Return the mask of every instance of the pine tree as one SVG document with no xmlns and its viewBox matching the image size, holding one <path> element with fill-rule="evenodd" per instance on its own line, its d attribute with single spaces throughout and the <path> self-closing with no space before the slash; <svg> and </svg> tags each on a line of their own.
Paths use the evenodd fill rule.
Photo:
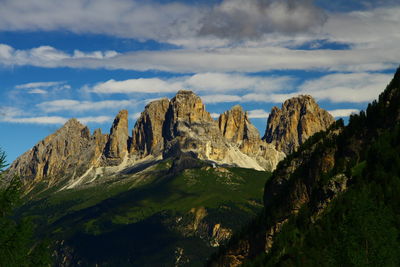
<svg viewBox="0 0 400 267">
<path fill-rule="evenodd" d="M 0 266 L 5 266 L 9 267 L 18 266 L 50 266 L 51 260 L 47 242 L 36 242 L 33 237 L 34 229 L 33 224 L 29 219 L 25 218 L 15 219 L 15 213 L 16 209 L 21 203 L 21 182 L 16 176 L 10 181 L 7 182 L 3 181 L 4 168 L 6 167 L 6 157 L 4 152 L 0 149 L 0 185 L 2 185 L 0 188 Z"/>
</svg>

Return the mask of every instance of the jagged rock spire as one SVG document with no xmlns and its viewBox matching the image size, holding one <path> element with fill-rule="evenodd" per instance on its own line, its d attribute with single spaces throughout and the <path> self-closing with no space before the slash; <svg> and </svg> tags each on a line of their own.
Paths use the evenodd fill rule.
<svg viewBox="0 0 400 267">
<path fill-rule="evenodd" d="M 147 105 L 137 121 L 134 128 L 132 132 L 132 142 L 130 146 L 130 153 L 139 153 L 143 156 L 148 155 L 152 153 L 158 153 L 162 152 L 164 139 L 163 138 L 163 127 L 167 111 L 169 107 L 169 100 L 166 98 L 162 98 L 164 99 L 156 100 L 151 102 Z"/>
<path fill-rule="evenodd" d="M 129 137 L 128 132 L 128 110 L 121 110 L 116 117 L 110 130 L 110 134 L 104 151 L 104 155 L 108 162 L 112 164 L 118 165 L 122 160 L 128 152 L 128 141 Z"/>
<path fill-rule="evenodd" d="M 258 131 L 251 123 L 248 118 L 247 112 L 244 111 L 240 105 L 236 105 L 219 116 L 218 123 L 219 129 L 228 140 L 235 143 L 242 144 L 244 140 L 260 139 Z"/>
</svg>

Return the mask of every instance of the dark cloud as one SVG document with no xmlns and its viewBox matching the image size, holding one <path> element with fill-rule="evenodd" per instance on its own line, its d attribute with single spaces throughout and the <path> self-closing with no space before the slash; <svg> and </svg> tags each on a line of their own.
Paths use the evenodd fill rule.
<svg viewBox="0 0 400 267">
<path fill-rule="evenodd" d="M 323 25 L 327 17 L 323 10 L 314 5 L 314 1 L 310 0 L 223 0 L 221 4 L 215 6 L 212 10 L 204 19 L 202 27 L 199 32 L 199 35 L 211 35 L 222 38 L 237 39 L 256 39 L 261 37 L 265 34 L 274 32 L 287 33 L 294 33 L 307 31 L 314 27 Z"/>
</svg>

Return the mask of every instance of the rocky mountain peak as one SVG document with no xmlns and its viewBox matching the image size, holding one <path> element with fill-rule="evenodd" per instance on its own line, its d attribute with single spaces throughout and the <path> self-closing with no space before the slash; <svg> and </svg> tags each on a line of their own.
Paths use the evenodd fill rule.
<svg viewBox="0 0 400 267">
<path fill-rule="evenodd" d="M 281 109 L 277 107 L 273 107 L 268 118 L 267 126 L 263 140 L 274 145 L 279 150 L 288 154 L 294 151 L 312 135 L 320 131 L 325 130 L 334 122 L 334 118 L 325 110 L 320 108 L 313 98 L 308 95 L 301 95 L 287 100 L 283 103 Z"/>
<path fill-rule="evenodd" d="M 110 130 L 109 138 L 105 148 L 104 154 L 108 162 L 108 163 L 118 165 L 122 160 L 128 151 L 128 141 L 129 137 L 128 130 L 128 110 L 121 110 L 116 117 Z"/>
<path fill-rule="evenodd" d="M 167 111 L 169 107 L 170 102 L 168 98 L 162 98 L 164 99 L 156 100 L 151 102 L 147 105 L 137 121 L 132 132 L 132 142 L 130 150 L 130 153 L 134 153 L 137 152 L 143 155 L 147 155 L 153 153 L 161 152 L 163 147 L 163 127 Z"/>
<path fill-rule="evenodd" d="M 56 133 L 63 135 L 69 135 L 67 134 L 73 135 L 77 135 L 81 134 L 83 138 L 84 137 L 89 138 L 90 136 L 90 131 L 87 126 L 84 125 L 80 123 L 77 119 L 73 118 L 71 119 L 70 119 L 59 129 L 58 129 Z"/>
<path fill-rule="evenodd" d="M 61 128 L 61 129 L 66 128 L 78 128 L 83 126 L 84 128 L 84 125 L 79 122 L 76 118 L 72 118 L 68 120 Z"/>
<path fill-rule="evenodd" d="M 259 140 L 259 135 L 257 129 L 250 123 L 248 119 L 247 114 L 240 105 L 235 105 L 234 107 L 220 115 L 218 121 L 218 125 L 220 130 L 225 138 L 232 142 L 241 144 L 245 138 L 256 136 Z"/>
<path fill-rule="evenodd" d="M 171 111 L 172 119 L 173 121 L 178 120 L 183 120 L 192 123 L 200 121 L 213 121 L 210 114 L 206 111 L 205 106 L 202 101 L 200 97 L 195 94 L 194 92 L 186 90 L 179 90 L 175 97 L 171 99 L 170 107 Z"/>
<path fill-rule="evenodd" d="M 279 161 L 283 159 L 285 155 L 284 153 L 276 150 L 273 145 L 261 141 L 259 133 L 257 129 L 250 121 L 247 114 L 240 105 L 236 105 L 219 116 L 218 125 L 221 132 L 226 139 L 237 146 L 240 150 L 240 151 L 256 160 L 258 164 L 267 170 L 273 170 Z"/>
<path fill-rule="evenodd" d="M 199 159 L 213 161 L 219 164 L 225 164 L 261 170 L 273 170 L 281 159 L 315 132 L 326 129 L 333 121 L 333 117 L 320 108 L 310 96 L 301 96 L 286 101 L 281 109 L 274 107 L 271 112 L 265 137 L 266 142 L 261 140 L 258 130 L 251 123 L 247 114 L 240 105 L 236 105 L 221 115 L 217 121 L 212 119 L 199 96 L 190 91 L 181 90 L 170 100 L 164 98 L 149 103 L 141 114 L 132 131 L 132 138 L 128 133 L 128 110 L 121 110 L 115 118 L 109 134 L 104 134 L 98 129 L 91 136 L 88 128 L 75 119 L 71 119 L 57 131 L 40 142 L 32 149 L 17 159 L 10 168 L 10 173 L 34 179 L 69 180 L 67 188 L 76 186 L 89 181 L 105 170 L 111 173 L 131 167 L 141 161 L 153 161 L 161 158 L 176 157 L 184 153 L 191 155 Z"/>
<path fill-rule="evenodd" d="M 19 175 L 24 178 L 24 182 L 35 181 L 40 181 L 45 178 L 50 178 L 49 185 L 57 178 L 69 176 L 73 173 L 79 173 L 78 169 L 82 169 L 82 166 L 86 166 L 88 162 L 91 162 L 95 156 L 96 142 L 100 144 L 101 140 L 94 142 L 94 136 L 90 136 L 90 132 L 88 128 L 75 119 L 69 119 L 61 128 L 38 143 L 31 149 L 19 157 L 10 167 L 10 173 L 13 175 Z M 101 134 L 95 133 L 100 138 Z"/>
</svg>

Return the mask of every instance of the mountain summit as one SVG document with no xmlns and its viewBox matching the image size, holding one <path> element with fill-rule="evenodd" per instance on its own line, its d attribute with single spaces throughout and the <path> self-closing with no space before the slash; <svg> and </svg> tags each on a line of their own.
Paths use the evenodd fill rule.
<svg viewBox="0 0 400 267">
<path fill-rule="evenodd" d="M 48 184 L 58 184 L 63 189 L 89 184 L 93 182 L 102 182 L 101 177 L 117 175 L 142 164 L 148 166 L 162 159 L 178 157 L 183 154 L 188 153 L 198 159 L 213 162 L 218 165 L 235 166 L 260 170 L 272 171 L 288 152 L 292 152 L 310 136 L 316 132 L 326 129 L 334 121 L 331 115 L 319 108 L 311 96 L 301 96 L 287 100 L 283 105 L 282 110 L 274 107 L 269 118 L 266 133 L 262 141 L 256 128 L 251 123 L 246 112 L 238 105 L 222 114 L 217 121 L 213 120 L 199 96 L 190 91 L 181 90 L 170 100 L 165 98 L 149 103 L 139 117 L 130 137 L 128 123 L 128 110 L 121 110 L 116 117 L 110 130 L 110 134 L 102 134 L 98 128 L 91 136 L 89 129 L 73 118 L 56 132 L 46 138 L 16 160 L 10 167 L 10 173 L 19 175 L 24 178 L 25 183 L 44 181 Z"/>
<path fill-rule="evenodd" d="M 281 110 L 277 107 L 272 108 L 270 115 L 268 119 L 268 123 L 263 140 L 274 145 L 279 150 L 287 154 L 289 154 L 293 152 L 311 136 L 317 132 L 325 130 L 334 122 L 334 117 L 325 110 L 321 109 L 312 97 L 308 95 L 301 95 L 287 100 L 283 103 Z"/>
</svg>

